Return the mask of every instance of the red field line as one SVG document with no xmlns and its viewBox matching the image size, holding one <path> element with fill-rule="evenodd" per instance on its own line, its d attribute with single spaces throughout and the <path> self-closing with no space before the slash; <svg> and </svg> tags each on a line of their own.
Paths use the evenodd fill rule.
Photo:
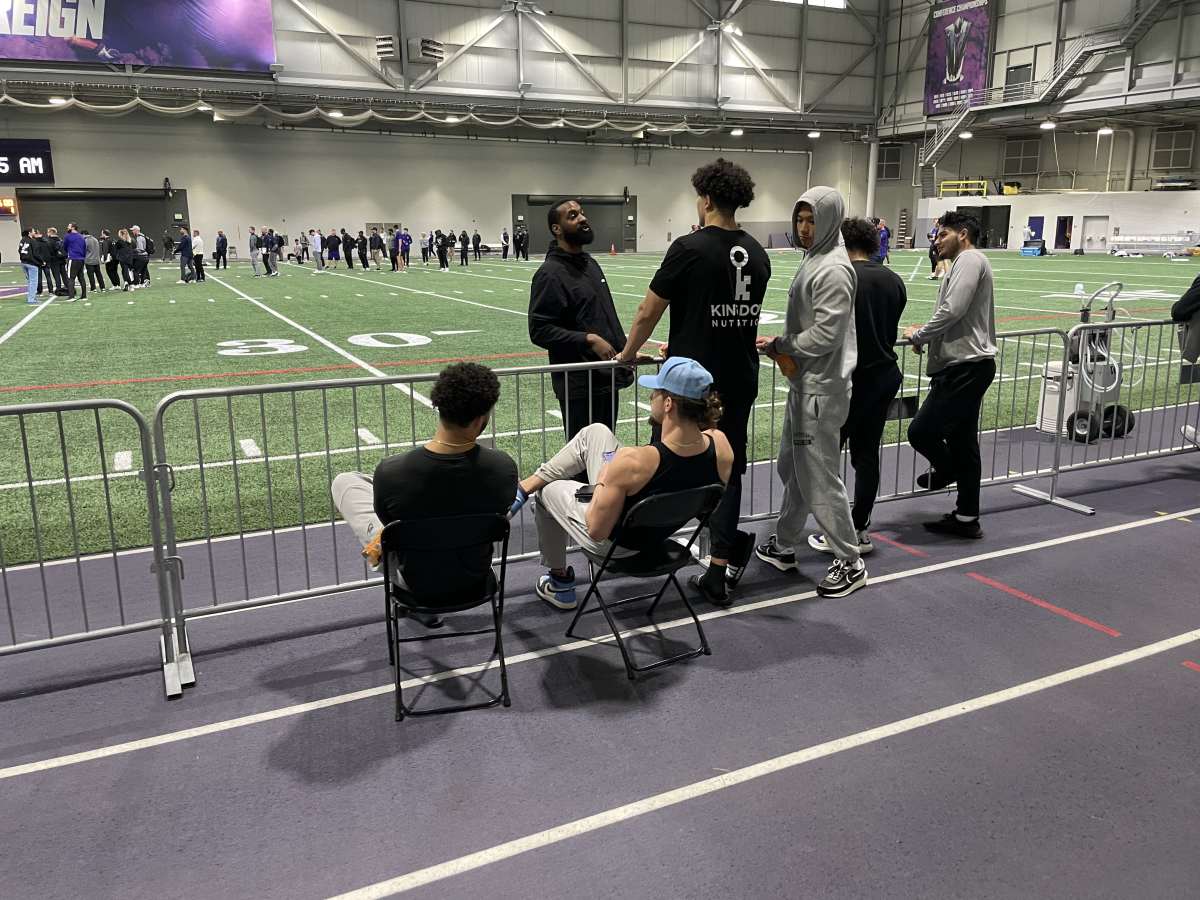
<svg viewBox="0 0 1200 900">
<path fill-rule="evenodd" d="M 1040 607 L 1075 622 L 1097 630 L 1111 637 L 1120 637 L 1120 632 L 1086 617 L 1054 605 L 1044 600 L 1034 597 L 1008 585 L 992 579 L 975 572 L 967 572 L 967 576 L 978 582 L 997 589 L 1016 598 Z"/>
<path fill-rule="evenodd" d="M 923 551 L 900 542 L 886 537 L 879 533 L 871 533 L 872 539 L 902 550 L 916 557 L 927 558 L 929 554 Z"/>
<path fill-rule="evenodd" d="M 1182 663 L 1183 666 L 1198 672 L 1200 672 L 1200 664 L 1189 660 Z"/>
<path fill-rule="evenodd" d="M 0 387 L 0 393 L 12 393 L 64 389 L 72 389 L 150 383 L 276 375 L 305 374 L 311 373 L 359 369 L 355 364 L 332 364 L 323 366 L 256 370 L 235 372 L 168 375 L 84 382 Z M 542 350 L 513 353 L 405 360 L 377 363 L 378 368 L 436 365 L 460 362 L 477 362 L 537 357 L 545 355 Z"/>
</svg>

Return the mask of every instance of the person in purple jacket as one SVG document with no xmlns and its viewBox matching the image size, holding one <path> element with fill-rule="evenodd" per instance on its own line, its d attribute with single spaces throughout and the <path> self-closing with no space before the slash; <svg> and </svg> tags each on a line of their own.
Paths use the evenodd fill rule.
<svg viewBox="0 0 1200 900">
<path fill-rule="evenodd" d="M 410 252 L 413 239 L 407 228 L 403 228 L 399 236 L 400 250 L 401 269 L 407 269 L 410 264 Z"/>
<path fill-rule="evenodd" d="M 84 237 L 79 232 L 76 223 L 69 223 L 63 242 L 63 246 L 67 256 L 68 272 L 67 281 L 68 295 L 66 302 L 76 302 L 75 283 L 78 279 L 83 299 L 87 300 L 87 288 L 84 278 L 86 251 L 86 243 Z"/>
</svg>

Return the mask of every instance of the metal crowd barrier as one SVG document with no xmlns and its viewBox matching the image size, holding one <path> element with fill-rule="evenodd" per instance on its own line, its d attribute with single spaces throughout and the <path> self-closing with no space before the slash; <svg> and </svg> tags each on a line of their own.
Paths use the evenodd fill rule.
<svg viewBox="0 0 1200 900">
<path fill-rule="evenodd" d="M 116 400 L 0 407 L 0 441 L 20 450 L 0 485 L 0 578 L 9 628 L 0 655 L 141 631 L 159 630 L 168 695 L 193 682 L 186 624 L 204 616 L 356 590 L 380 583 L 334 506 L 329 486 L 339 472 L 371 473 L 382 458 L 417 446 L 432 437 L 437 420 L 427 393 L 437 375 L 425 374 L 183 391 L 161 400 L 149 425 L 135 409 Z M 1173 322 L 1123 322 L 1006 332 L 998 336 L 997 374 L 983 405 L 979 431 L 984 485 L 1050 479 L 1047 492 L 1017 483 L 1015 491 L 1088 514 L 1092 509 L 1058 496 L 1060 473 L 1190 450 L 1178 427 L 1200 423 L 1200 375 L 1180 361 Z M 524 477 L 562 446 L 575 397 L 558 404 L 553 379 L 568 375 L 607 386 L 612 405 L 605 410 L 623 444 L 646 442 L 649 393 L 635 383 L 621 389 L 612 363 L 498 369 L 502 398 L 483 441 L 510 454 Z M 782 497 L 774 465 L 786 406 L 787 381 L 764 359 L 758 399 L 751 413 L 747 472 L 743 480 L 743 520 L 773 518 Z M 912 497 L 926 464 L 906 443 L 908 423 L 928 392 L 927 357 L 898 345 L 903 382 L 881 442 L 881 503 Z M 536 525 L 527 506 L 513 524 L 509 561 L 537 556 Z M 852 485 L 853 473 L 844 459 L 843 472 Z"/>
<path fill-rule="evenodd" d="M 149 426 L 136 408 L 115 399 L 0 406 L 0 445 L 8 450 L 0 460 L 0 589 L 6 616 L 0 634 L 0 656 L 157 630 L 166 695 L 178 696 L 191 673 L 180 666 L 161 531 L 162 521 L 151 461 L 153 457 Z"/>
</svg>

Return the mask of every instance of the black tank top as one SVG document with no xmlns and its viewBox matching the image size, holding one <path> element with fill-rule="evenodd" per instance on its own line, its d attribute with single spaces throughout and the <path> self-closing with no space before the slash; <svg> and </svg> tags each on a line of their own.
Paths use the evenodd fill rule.
<svg viewBox="0 0 1200 900">
<path fill-rule="evenodd" d="M 710 435 L 703 435 L 708 445 L 703 452 L 687 457 L 676 454 L 659 440 L 649 444 L 659 453 L 659 462 L 655 473 L 642 489 L 626 498 L 622 517 L 640 501 L 652 496 L 715 484 L 722 484 L 718 469 L 715 442 Z M 675 531 L 673 527 L 658 528 L 646 527 L 626 530 L 620 538 L 620 545 L 632 549 L 655 549 Z"/>
</svg>

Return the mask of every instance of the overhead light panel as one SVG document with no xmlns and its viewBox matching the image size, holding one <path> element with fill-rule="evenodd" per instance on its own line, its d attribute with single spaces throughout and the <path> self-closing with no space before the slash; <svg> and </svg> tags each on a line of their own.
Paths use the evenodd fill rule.
<svg viewBox="0 0 1200 900">
<path fill-rule="evenodd" d="M 812 130 L 807 133 L 807 137 L 810 139 L 819 139 L 821 136 L 821 132 L 817 130 Z"/>
<path fill-rule="evenodd" d="M 1046 131 L 1050 131 L 1055 130 L 1056 126 L 1055 122 L 1051 120 L 1047 120 L 1040 123 L 1040 129 Z"/>
<path fill-rule="evenodd" d="M 67 104 L 67 99 L 63 97 L 59 96 L 53 96 L 48 99 L 48 102 L 52 105 L 60 106 Z"/>
<path fill-rule="evenodd" d="M 727 22 L 722 25 L 721 30 L 725 33 L 741 37 L 743 34 L 742 28 L 731 22 Z"/>
<path fill-rule="evenodd" d="M 446 124 L 457 124 L 461 122 L 461 118 L 457 116 L 447 116 L 445 120 L 444 120 Z"/>
<path fill-rule="evenodd" d="M 959 138 L 963 140 L 969 140 L 973 138 L 973 132 L 968 130 L 960 133 Z"/>
<path fill-rule="evenodd" d="M 730 135 L 733 137 L 739 137 L 743 136 L 744 132 L 743 128 L 735 128 L 730 131 Z"/>
<path fill-rule="evenodd" d="M 212 111 L 212 107 L 206 103 L 202 103 L 197 106 L 197 111 L 204 112 L 208 112 Z"/>
<path fill-rule="evenodd" d="M 332 110 L 327 112 L 327 115 L 332 118 L 342 118 L 345 114 L 339 110 Z"/>
<path fill-rule="evenodd" d="M 1109 136 L 1113 135 L 1114 131 L 1112 127 L 1107 126 L 1103 126 L 1096 132 L 1100 136 Z"/>
</svg>

